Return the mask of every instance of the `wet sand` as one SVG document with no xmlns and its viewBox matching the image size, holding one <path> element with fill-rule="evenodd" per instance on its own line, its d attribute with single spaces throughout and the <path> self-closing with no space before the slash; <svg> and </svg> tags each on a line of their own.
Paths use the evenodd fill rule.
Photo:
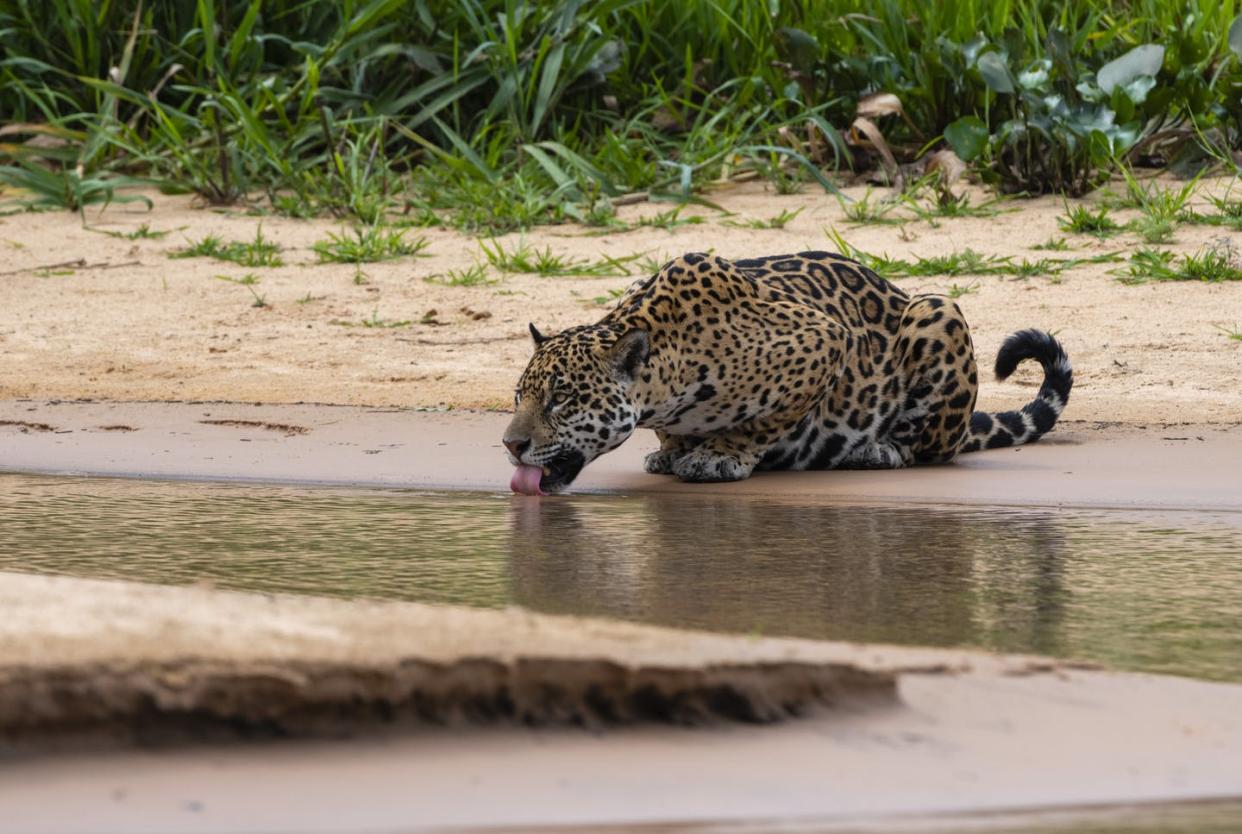
<svg viewBox="0 0 1242 834">
<path fill-rule="evenodd" d="M 811 820 L 824 829 L 904 816 L 1242 796 L 1242 686 L 1080 668 L 1053 661 L 965 652 L 704 635 L 608 622 L 399 604 L 347 602 L 6 574 L 0 586 L 0 725 L 61 731 L 78 719 L 112 739 L 158 739 L 211 725 L 317 734 L 349 731 L 346 738 L 91 752 L 74 743 L 54 755 L 32 753 L 28 731 L 20 751 L 0 749 L 0 808 L 25 831 L 331 831 L 674 824 Z M 63 403 L 0 402 L 0 457 L 4 470 L 503 490 L 509 473 L 497 443 L 503 414 L 212 403 Z M 580 491 L 700 491 L 851 503 L 955 503 L 1242 511 L 1235 470 L 1242 442 L 1236 430 L 1207 426 L 1118 427 L 1069 422 L 1039 445 L 965 456 L 957 465 L 893 472 L 775 473 L 737 484 L 702 487 L 642 474 L 639 461 L 652 440 L 641 436 L 586 470 Z M 607 725 L 614 719 L 707 721 L 700 729 Z M 515 728 L 513 718 L 597 725 L 597 730 Z M 764 728 L 731 723 L 797 713 L 807 717 Z M 402 718 L 400 733 L 367 730 L 377 715 Z M 654 686 L 668 695 L 654 711 L 645 692 Z M 428 720 L 447 721 L 457 729 L 416 729 Z"/>
<path fill-rule="evenodd" d="M 499 442 L 508 416 L 489 412 L 433 412 L 341 406 L 214 403 L 108 403 L 0 401 L 0 471 L 336 484 L 420 488 L 506 491 L 511 471 Z M 1224 426 L 1173 424 L 1115 425 L 1065 421 L 1041 441 L 1030 446 L 962 455 L 953 465 L 873 472 L 760 473 L 743 483 L 692 485 L 642 472 L 642 457 L 656 446 L 652 432 L 640 431 L 618 450 L 591 463 L 573 487 L 573 492 L 670 492 L 799 498 L 845 503 L 911 503 L 1015 506 L 1242 511 L 1238 466 L 1242 458 L 1242 430 Z"/>
<path fill-rule="evenodd" d="M 411 684 L 418 664 L 458 665 L 482 657 L 508 670 L 500 685 L 536 724 L 587 720 L 596 730 L 496 726 L 357 733 L 331 740 L 29 754 L 0 751 L 0 802 L 8 829 L 35 832 L 419 831 L 461 827 L 582 825 L 782 820 L 866 821 L 877 817 L 1242 796 L 1242 686 L 1097 671 L 1039 659 L 965 652 L 773 639 L 738 639 L 610 622 L 402 604 L 376 604 L 1 574 L 0 601 L 11 615 L 0 624 L 0 725 L 7 729 L 56 724 L 55 708 L 77 699 L 95 704 L 100 724 L 155 734 L 158 713 L 225 719 L 235 728 L 257 717 L 276 727 L 298 713 L 289 704 L 317 702 L 320 731 L 356 726 L 353 718 Z M 650 728 L 612 725 L 595 709 L 569 709 L 616 692 L 600 678 L 686 692 L 707 679 L 739 699 L 796 708 L 808 717 L 771 726 L 719 723 L 730 711 L 698 715 L 713 727 Z M 573 695 L 574 671 L 604 688 Z M 464 710 L 442 718 L 459 725 L 480 718 Z M 472 675 L 452 675 L 461 703 Z M 390 720 L 403 714 L 400 698 L 389 701 Z M 539 683 L 540 666 L 558 673 Z"/>
</svg>

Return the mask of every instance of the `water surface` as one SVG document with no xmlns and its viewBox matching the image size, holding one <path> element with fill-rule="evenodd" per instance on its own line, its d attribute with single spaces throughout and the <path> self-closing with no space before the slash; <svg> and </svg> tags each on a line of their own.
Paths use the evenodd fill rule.
<svg viewBox="0 0 1242 834">
<path fill-rule="evenodd" d="M 542 500 L 493 494 L 358 490 L 2 475 L 0 479 L 0 569 L 176 584 L 207 582 L 223 588 L 462 604 L 485 607 L 517 605 L 544 612 L 586 614 L 659 624 L 755 634 L 982 648 L 1101 661 L 1120 668 L 1242 681 L 1242 516 L 1231 514 L 840 506 L 723 496 L 570 496 Z"/>
</svg>

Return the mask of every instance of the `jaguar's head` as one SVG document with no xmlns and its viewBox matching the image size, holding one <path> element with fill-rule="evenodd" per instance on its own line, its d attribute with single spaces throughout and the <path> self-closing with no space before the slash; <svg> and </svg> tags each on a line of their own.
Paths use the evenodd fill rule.
<svg viewBox="0 0 1242 834">
<path fill-rule="evenodd" d="M 544 336 L 531 323 L 530 330 L 536 349 L 515 390 L 515 413 L 502 439 L 510 461 L 516 468 L 511 485 L 515 491 L 531 494 L 559 492 L 571 484 L 586 464 L 623 443 L 637 427 L 639 412 L 631 397 L 634 380 L 649 357 L 650 343 L 648 332 L 638 328 L 624 329 L 604 324 L 573 328 L 552 336 Z"/>
</svg>

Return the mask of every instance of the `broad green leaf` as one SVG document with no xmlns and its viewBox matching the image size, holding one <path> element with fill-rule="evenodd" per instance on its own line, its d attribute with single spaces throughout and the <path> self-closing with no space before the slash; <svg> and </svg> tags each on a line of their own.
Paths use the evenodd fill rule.
<svg viewBox="0 0 1242 834">
<path fill-rule="evenodd" d="M 993 91 L 999 93 L 1013 93 L 1015 89 L 1012 77 L 1003 57 L 998 52 L 986 52 L 979 57 L 976 65 L 987 86 Z"/>
<path fill-rule="evenodd" d="M 1239 15 L 1232 23 L 1228 31 L 1228 43 L 1231 49 L 1238 57 L 1242 58 L 1242 15 Z"/>
<path fill-rule="evenodd" d="M 811 71 L 821 55 L 821 49 L 819 41 L 813 36 L 799 29 L 788 27 L 783 27 L 776 30 L 774 38 L 778 54 L 796 70 L 805 73 Z"/>
<path fill-rule="evenodd" d="M 1063 80 L 1073 80 L 1074 76 L 1072 52 L 1067 33 L 1059 28 L 1051 28 L 1048 33 L 1047 46 L 1048 52 Z"/>
<path fill-rule="evenodd" d="M 988 45 L 988 39 L 981 34 L 962 45 L 962 55 L 969 64 L 974 64 L 981 50 Z"/>
<path fill-rule="evenodd" d="M 1165 47 L 1153 44 L 1147 44 L 1133 48 L 1129 52 L 1101 67 L 1097 74 L 1097 85 L 1110 96 L 1116 86 L 1125 86 L 1141 76 L 1155 76 L 1163 64 Z"/>
<path fill-rule="evenodd" d="M 1049 79 L 1049 61 L 1045 60 L 1035 63 L 1028 69 L 1019 74 L 1018 79 L 1019 86 L 1028 90 L 1045 88 Z"/>
<path fill-rule="evenodd" d="M 1156 85 L 1156 79 L 1152 76 L 1140 76 L 1129 83 L 1119 88 L 1124 90 L 1126 94 L 1136 105 L 1141 104 L 1146 100 L 1148 94 Z"/>
<path fill-rule="evenodd" d="M 969 162 L 981 155 L 988 141 L 988 130 L 986 125 L 979 117 L 971 115 L 959 119 L 947 126 L 944 132 L 944 138 L 960 158 L 965 162 Z"/>
</svg>

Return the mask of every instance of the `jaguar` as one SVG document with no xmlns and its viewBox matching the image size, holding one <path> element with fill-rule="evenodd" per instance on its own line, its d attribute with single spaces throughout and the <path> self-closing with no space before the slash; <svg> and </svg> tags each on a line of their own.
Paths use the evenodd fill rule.
<svg viewBox="0 0 1242 834">
<path fill-rule="evenodd" d="M 979 379 L 970 331 L 958 304 L 942 294 L 910 294 L 857 261 L 836 253 L 812 251 L 738 260 L 700 253 L 684 254 L 630 287 L 599 321 L 546 336 L 530 323 L 534 352 L 516 386 L 514 414 L 502 440 L 514 469 L 511 487 L 520 493 L 543 494 L 565 490 L 589 462 L 621 445 L 638 428 L 654 429 L 661 446 L 645 458 L 645 470 L 694 482 L 737 481 L 757 470 L 887 469 L 952 461 L 958 454 L 1030 443 L 1052 429 L 1067 403 L 1073 383 L 1072 366 L 1060 343 L 1049 333 L 1029 328 L 1007 336 L 996 357 L 994 374 L 1003 381 L 1024 359 L 1038 360 L 1045 375 L 1035 398 L 1019 409 L 994 413 L 975 410 Z"/>
</svg>

